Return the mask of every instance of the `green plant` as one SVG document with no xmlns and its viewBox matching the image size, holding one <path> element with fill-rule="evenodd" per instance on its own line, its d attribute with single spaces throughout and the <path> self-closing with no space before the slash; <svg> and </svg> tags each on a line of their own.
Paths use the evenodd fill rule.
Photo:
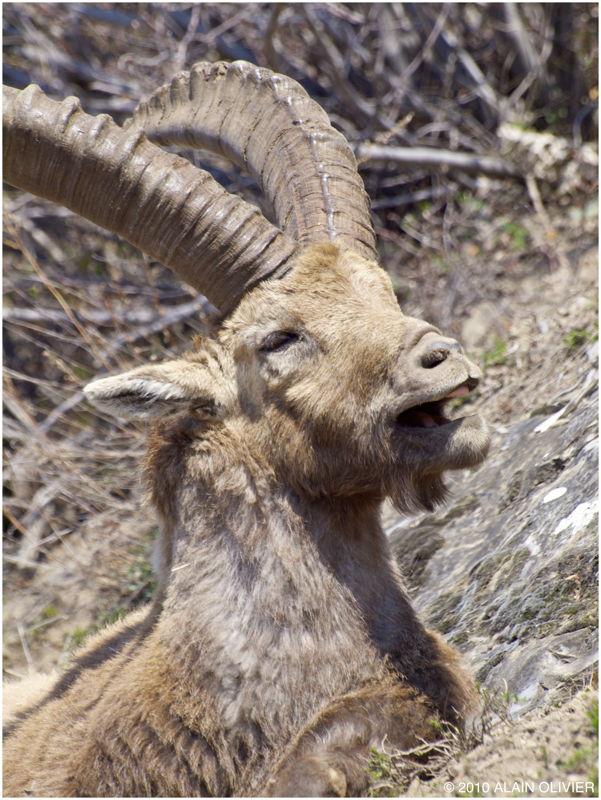
<svg viewBox="0 0 601 800">
<path fill-rule="evenodd" d="M 93 627 L 94 630 L 99 630 L 115 622 L 123 617 L 128 611 L 120 605 L 115 608 L 103 611 L 98 622 Z"/>
<path fill-rule="evenodd" d="M 574 349 L 586 344 L 591 343 L 598 340 L 598 325 L 596 322 L 593 330 L 589 330 L 585 328 L 581 329 L 576 328 L 572 329 L 564 336 L 563 341 L 570 349 Z"/>
<path fill-rule="evenodd" d="M 598 715 L 599 711 L 598 698 L 595 698 L 586 712 L 586 716 L 590 725 L 590 730 L 586 732 L 590 738 L 590 742 L 586 744 L 578 743 L 575 748 L 562 764 L 566 770 L 586 776 L 587 781 L 592 784 L 592 792 L 587 792 L 588 796 L 598 797 L 598 738 L 599 722 Z"/>
<path fill-rule="evenodd" d="M 134 546 L 130 551 L 135 560 L 130 565 L 127 572 L 125 589 L 129 593 L 128 604 L 131 607 L 149 601 L 153 596 L 156 585 L 156 579 L 154 575 L 150 559 L 150 552 L 152 548 L 151 542 Z"/>
<path fill-rule="evenodd" d="M 510 707 L 519 700 L 517 693 L 511 691 L 505 681 L 504 689 L 488 689 L 477 682 L 476 688 L 481 700 L 481 710 L 477 724 L 472 729 L 468 746 L 473 747 L 482 742 L 484 738 L 498 722 L 512 723 Z"/>
<path fill-rule="evenodd" d="M 83 628 L 78 626 L 69 634 L 67 641 L 67 649 L 70 653 L 77 649 L 94 630 L 94 627 Z"/>
<path fill-rule="evenodd" d="M 484 353 L 481 357 L 481 362 L 484 370 L 492 366 L 501 365 L 507 363 L 507 342 L 498 337 L 494 337 L 492 348 Z"/>
<path fill-rule="evenodd" d="M 370 784 L 367 797 L 384 797 L 397 796 L 405 791 L 414 779 L 428 780 L 436 776 L 464 744 L 463 738 L 457 729 L 447 723 L 442 723 L 436 719 L 431 721 L 439 736 L 436 741 L 423 743 L 403 752 L 395 749 L 385 750 L 370 748 L 370 757 L 367 768 Z"/>
<path fill-rule="evenodd" d="M 522 225 L 512 220 L 508 220 L 502 224 L 502 228 L 509 237 L 512 249 L 516 251 L 525 249 L 529 243 L 530 237 L 529 231 Z"/>
<path fill-rule="evenodd" d="M 599 705 L 598 698 L 596 698 L 593 703 L 591 707 L 587 712 L 587 717 L 588 717 L 594 732 L 597 737 L 599 732 Z"/>
<path fill-rule="evenodd" d="M 460 190 L 455 193 L 455 198 L 458 204 L 466 207 L 472 210 L 477 211 L 482 210 L 485 206 L 484 200 L 467 191 Z"/>
<path fill-rule="evenodd" d="M 568 108 L 564 106 L 561 106 L 555 110 L 548 111 L 545 115 L 545 120 L 547 124 L 551 127 L 568 117 L 569 112 Z"/>
<path fill-rule="evenodd" d="M 370 783 L 376 784 L 387 778 L 391 771 L 391 761 L 390 756 L 377 750 L 376 748 L 370 748 L 370 758 L 368 764 L 367 771 L 370 779 Z M 370 794 L 370 796 L 380 796 L 379 794 Z"/>
<path fill-rule="evenodd" d="M 439 255 L 434 255 L 431 262 L 437 266 L 438 274 L 442 276 L 451 274 L 454 270 L 454 265 Z"/>
</svg>

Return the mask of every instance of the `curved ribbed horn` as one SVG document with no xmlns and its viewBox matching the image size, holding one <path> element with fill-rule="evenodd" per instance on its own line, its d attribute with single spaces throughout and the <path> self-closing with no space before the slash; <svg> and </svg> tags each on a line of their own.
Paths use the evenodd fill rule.
<svg viewBox="0 0 601 800">
<path fill-rule="evenodd" d="M 187 73 L 181 73 L 139 106 L 132 119 L 125 125 L 142 129 L 151 140 L 164 145 L 175 144 L 217 152 L 242 167 L 258 184 L 266 198 L 272 203 L 276 222 L 291 237 L 303 245 L 323 241 L 331 241 L 344 248 L 350 248 L 371 259 L 377 258 L 374 232 L 370 221 L 369 202 L 356 166 L 354 154 L 343 136 L 332 127 L 326 113 L 313 101 L 296 81 L 243 61 L 230 63 L 198 63 Z"/>
<path fill-rule="evenodd" d="M 218 307 L 226 312 L 232 309 L 247 290 L 262 279 L 285 271 L 287 262 L 297 249 L 296 244 L 267 221 L 254 206 L 228 193 L 207 173 L 198 169 L 181 157 L 162 151 L 136 130 L 124 131 L 107 115 L 91 117 L 82 112 L 75 97 L 58 103 L 47 98 L 37 85 L 21 91 L 5 88 L 3 125 L 4 179 L 11 185 L 58 203 L 117 234 L 171 268 L 185 281 L 203 293 Z"/>
</svg>

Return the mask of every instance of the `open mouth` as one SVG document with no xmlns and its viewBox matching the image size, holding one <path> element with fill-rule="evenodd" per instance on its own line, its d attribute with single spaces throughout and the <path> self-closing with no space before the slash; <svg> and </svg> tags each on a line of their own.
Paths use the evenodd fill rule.
<svg viewBox="0 0 601 800">
<path fill-rule="evenodd" d="M 478 381 L 472 377 L 441 398 L 414 406 L 405 410 L 399 414 L 396 421 L 399 426 L 415 428 L 433 428 L 442 426 L 454 421 L 446 416 L 444 407 L 449 400 L 467 396 L 476 386 Z"/>
</svg>

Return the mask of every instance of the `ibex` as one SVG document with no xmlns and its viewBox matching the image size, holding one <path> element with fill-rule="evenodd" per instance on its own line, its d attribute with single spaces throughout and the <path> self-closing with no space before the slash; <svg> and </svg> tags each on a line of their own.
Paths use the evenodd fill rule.
<svg viewBox="0 0 601 800">
<path fill-rule="evenodd" d="M 66 796 L 357 795 L 369 789 L 368 762 L 371 747 L 409 748 L 439 736 L 441 721 L 459 725 L 473 712 L 475 692 L 456 652 L 421 624 L 409 602 L 379 520 L 379 504 L 388 496 L 402 512 L 433 507 L 445 498 L 444 471 L 476 466 L 486 455 L 489 434 L 479 415 L 448 419 L 444 403 L 474 390 L 481 374 L 456 343 L 425 322 L 403 315 L 377 255 L 366 195 L 349 145 L 295 81 L 243 62 L 196 65 L 154 94 L 121 129 L 108 116 L 88 117 L 73 98 L 55 104 L 36 87 L 5 94 L 5 179 L 12 185 L 55 201 L 117 233 L 163 263 L 204 294 L 226 315 L 219 333 L 178 358 L 94 381 L 85 389 L 91 402 L 114 415 L 153 419 L 144 474 L 162 522 L 160 579 L 155 602 L 94 638 L 44 696 L 13 718 L 4 747 L 5 793 Z M 208 174 L 150 142 L 211 149 L 246 169 L 270 201 L 277 227 L 248 203 L 226 193 Z"/>
</svg>

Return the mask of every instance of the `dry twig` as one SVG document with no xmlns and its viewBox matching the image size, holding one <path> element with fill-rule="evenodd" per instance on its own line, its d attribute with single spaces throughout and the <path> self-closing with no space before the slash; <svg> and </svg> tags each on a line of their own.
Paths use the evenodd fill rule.
<svg viewBox="0 0 601 800">
<path fill-rule="evenodd" d="M 411 168 L 424 167 L 434 168 L 438 170 L 460 170 L 470 174 L 481 174 L 518 180 L 522 180 L 523 176 L 517 167 L 502 159 L 498 158 L 424 147 L 398 147 L 364 142 L 355 146 L 355 152 L 360 166 L 381 162 L 391 161 Z"/>
</svg>

